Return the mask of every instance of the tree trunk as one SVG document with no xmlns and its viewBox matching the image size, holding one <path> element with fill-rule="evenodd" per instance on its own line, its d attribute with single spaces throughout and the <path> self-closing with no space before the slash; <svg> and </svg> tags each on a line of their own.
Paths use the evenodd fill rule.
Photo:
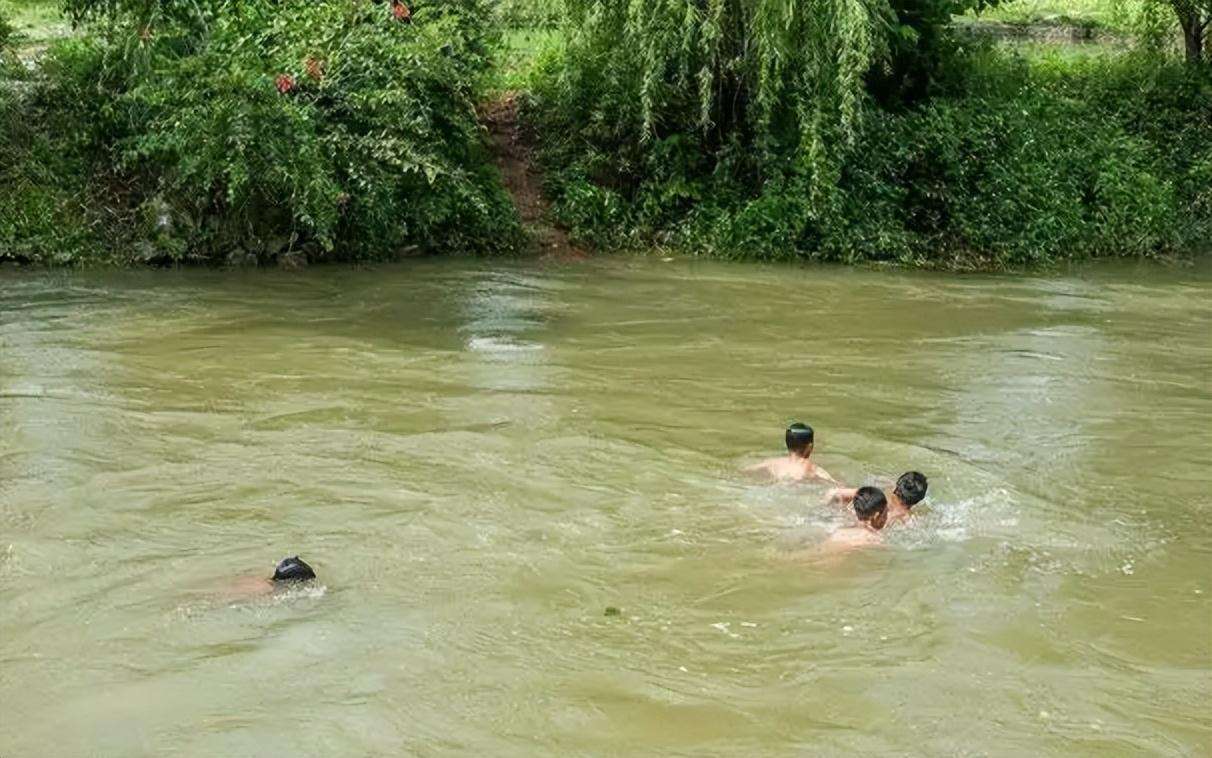
<svg viewBox="0 0 1212 758">
<path fill-rule="evenodd" d="M 1186 58 L 1189 63 L 1196 64 L 1202 62 L 1204 49 L 1204 36 L 1208 22 L 1203 17 L 1203 13 L 1198 9 L 1190 7 L 1185 3 L 1175 3 L 1175 8 L 1183 34 L 1185 46 Z"/>
</svg>

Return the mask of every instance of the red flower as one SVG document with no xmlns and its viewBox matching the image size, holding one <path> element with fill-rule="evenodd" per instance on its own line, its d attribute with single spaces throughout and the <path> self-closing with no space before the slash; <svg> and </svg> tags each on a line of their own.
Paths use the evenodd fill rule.
<svg viewBox="0 0 1212 758">
<path fill-rule="evenodd" d="M 393 0 L 392 7 L 393 16 L 399 21 L 404 22 L 409 22 L 411 17 L 411 12 L 407 5 L 399 0 Z"/>
<path fill-rule="evenodd" d="M 295 86 L 295 81 L 294 77 L 288 74 L 279 74 L 275 80 L 275 85 L 279 94 L 286 94 L 292 91 Z"/>
</svg>

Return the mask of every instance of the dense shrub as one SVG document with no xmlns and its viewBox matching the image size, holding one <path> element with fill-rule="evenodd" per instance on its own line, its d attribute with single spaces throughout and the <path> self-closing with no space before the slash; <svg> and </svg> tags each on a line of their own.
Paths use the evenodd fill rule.
<svg viewBox="0 0 1212 758">
<path fill-rule="evenodd" d="M 0 61 L 0 258 L 67 263 L 80 256 L 95 258 L 102 254 L 102 237 L 89 200 L 89 163 L 84 157 L 94 123 L 88 119 L 96 113 L 84 105 L 91 99 L 79 97 L 70 87 L 41 87 L 24 65 L 12 57 Z M 66 54 L 81 47 L 80 42 L 64 45 L 64 61 L 72 57 Z"/>
<path fill-rule="evenodd" d="M 41 121 L 39 142 L 51 141 L 71 165 L 39 186 L 63 188 L 82 184 L 107 207 L 105 216 L 86 225 L 91 245 L 69 248 L 63 239 L 46 235 L 44 209 L 31 210 L 27 220 L 0 232 L 0 254 L 38 259 L 108 250 L 120 257 L 144 260 L 270 257 L 297 250 L 312 258 L 375 258 L 413 251 L 497 251 L 511 246 L 518 232 L 516 216 L 485 154 L 474 110 L 475 86 L 490 61 L 491 29 L 483 0 L 420 0 L 410 9 L 358 0 L 218 0 L 188 4 L 90 3 L 90 35 L 54 47 L 44 63 L 41 81 L 23 118 Z M 0 206 L 20 201 L 0 186 Z M 31 143 L 23 171 L 36 162 Z"/>
<path fill-rule="evenodd" d="M 5 16 L 3 7 L 0 7 L 0 56 L 3 56 L 8 50 L 15 32 L 14 28 Z"/>
<path fill-rule="evenodd" d="M 1127 55 L 1066 58 L 1040 53 L 1027 60 L 988 50 L 956 60 L 926 101 L 891 107 L 867 103 L 850 146 L 838 144 L 827 176 L 786 148 L 763 155 L 741 129 L 720 136 L 689 129 L 663 130 L 645 137 L 637 115 L 620 125 L 616 109 L 594 96 L 609 73 L 555 51 L 539 66 L 530 117 L 545 140 L 543 154 L 558 215 L 582 236 L 610 247 L 654 243 L 730 257 L 886 260 L 933 265 L 1019 265 L 1094 254 L 1147 255 L 1199 248 L 1212 232 L 1209 169 L 1212 164 L 1212 100 L 1206 75 L 1179 65 Z"/>
</svg>

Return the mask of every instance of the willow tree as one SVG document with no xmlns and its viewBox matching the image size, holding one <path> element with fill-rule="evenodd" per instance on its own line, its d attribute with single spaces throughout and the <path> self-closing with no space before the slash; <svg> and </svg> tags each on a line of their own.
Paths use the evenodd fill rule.
<svg viewBox="0 0 1212 758">
<path fill-rule="evenodd" d="M 570 34 L 567 61 L 572 100 L 592 101 L 600 112 L 609 112 L 620 128 L 636 131 L 643 142 L 679 134 L 698 135 L 703 147 L 740 145 L 763 166 L 788 165 L 804 168 L 810 176 L 828 180 L 838 155 L 853 141 L 870 98 L 873 79 L 896 82 L 918 53 L 930 55 L 926 47 L 955 12 L 991 4 L 986 0 L 566 0 Z"/>
<path fill-rule="evenodd" d="M 799 125 L 806 145 L 815 141 L 828 121 L 850 130 L 857 118 L 864 75 L 886 48 L 886 31 L 893 21 L 887 0 L 632 0 L 616 2 L 605 0 L 568 0 L 573 50 L 593 56 L 607 75 L 631 83 L 647 136 L 670 130 L 752 128 L 759 137 L 768 137 L 790 114 Z"/>
</svg>

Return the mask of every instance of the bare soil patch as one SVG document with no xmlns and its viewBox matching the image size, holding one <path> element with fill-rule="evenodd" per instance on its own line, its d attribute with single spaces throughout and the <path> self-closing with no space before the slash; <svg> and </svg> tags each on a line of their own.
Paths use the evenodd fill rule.
<svg viewBox="0 0 1212 758">
<path fill-rule="evenodd" d="M 502 175 L 504 184 L 514 203 L 524 226 L 529 232 L 535 252 L 547 257 L 559 259 L 579 259 L 587 257 L 586 252 L 571 242 L 566 231 L 553 224 L 549 217 L 549 205 L 542 192 L 542 175 L 535 164 L 533 149 L 518 121 L 518 104 L 517 93 L 508 92 L 480 108 L 480 119 L 487 129 L 496 164 Z"/>
</svg>

